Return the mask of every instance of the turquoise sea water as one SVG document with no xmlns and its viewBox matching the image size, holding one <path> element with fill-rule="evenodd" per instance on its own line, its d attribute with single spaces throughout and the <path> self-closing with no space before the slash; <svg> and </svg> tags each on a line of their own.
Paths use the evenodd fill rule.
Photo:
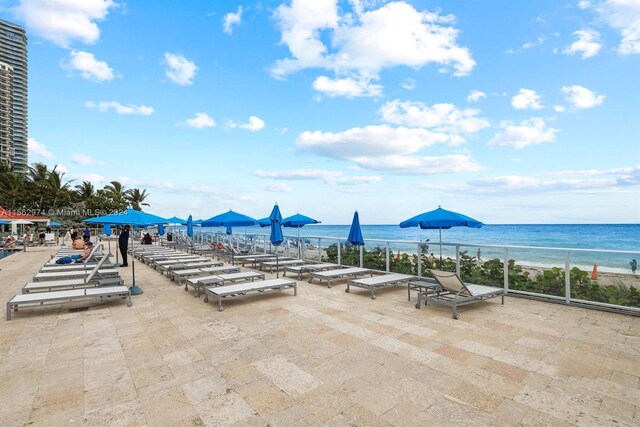
<svg viewBox="0 0 640 427">
<path fill-rule="evenodd" d="M 630 251 L 635 254 L 615 254 L 571 252 L 571 265 L 590 270 L 595 262 L 602 271 L 630 272 L 629 261 L 633 258 L 640 260 L 640 224 L 575 224 L 547 225 L 524 225 L 486 225 L 478 229 L 463 227 L 456 227 L 442 231 L 442 242 L 475 245 L 539 246 L 561 248 Z M 438 256 L 438 230 L 422 230 L 418 228 L 409 228 L 403 229 L 396 225 L 363 225 L 362 230 L 365 241 L 372 239 L 404 241 L 415 241 L 429 239 L 429 251 Z M 524 265 L 549 266 L 564 266 L 564 253 L 556 251 L 528 250 L 509 249 L 509 257 Z M 313 225 L 304 227 L 300 231 L 301 237 L 312 238 L 311 243 L 317 246 L 317 237 L 346 239 L 350 225 Z M 235 235 L 248 234 L 269 234 L 269 228 L 249 227 L 239 227 L 233 230 Z M 502 249 L 480 248 L 482 260 L 503 256 Z M 405 243 L 391 244 L 391 251 L 416 252 L 416 245 Z M 454 256 L 455 251 L 453 247 L 443 246 L 443 256 Z M 297 230 L 284 228 L 284 236 L 297 237 Z M 205 232 L 222 232 L 222 228 L 203 228 Z M 474 257 L 477 253 L 477 247 L 465 248 Z M 384 244 L 377 242 L 368 242 L 367 248 Z M 323 240 L 323 247 L 333 242 Z"/>
</svg>

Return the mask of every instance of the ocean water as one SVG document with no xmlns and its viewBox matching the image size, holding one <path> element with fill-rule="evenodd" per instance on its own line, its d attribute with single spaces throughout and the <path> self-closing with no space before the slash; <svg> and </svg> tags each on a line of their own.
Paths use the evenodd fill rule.
<svg viewBox="0 0 640 427">
<path fill-rule="evenodd" d="M 571 265 L 591 270 L 596 263 L 601 271 L 630 272 L 629 261 L 633 258 L 640 260 L 640 224 L 564 224 L 552 225 L 524 224 L 522 225 L 486 225 L 478 229 L 463 227 L 456 227 L 442 231 L 443 256 L 455 257 L 455 248 L 445 244 L 464 244 L 473 246 L 462 250 L 467 250 L 471 256 L 476 256 L 478 248 L 472 245 L 498 245 L 622 251 L 629 251 L 633 254 L 615 254 L 591 252 L 572 251 L 570 255 Z M 438 230 L 424 230 L 417 228 L 401 228 L 396 225 L 362 225 L 362 232 L 368 249 L 378 245 L 385 247 L 387 243 L 366 241 L 373 239 L 400 241 L 424 241 L 428 239 L 429 251 L 439 256 Z M 509 257 L 524 265 L 532 265 L 544 267 L 564 266 L 564 252 L 533 249 L 509 249 Z M 350 225 L 319 225 L 306 226 L 300 229 L 300 236 L 309 239 L 312 244 L 317 245 L 317 238 L 337 238 L 345 241 L 349 231 Z M 269 228 L 251 227 L 239 227 L 234 229 L 234 235 L 251 234 L 269 234 Z M 504 250 L 495 248 L 481 247 L 481 259 L 502 258 Z M 389 247 L 394 253 L 398 251 L 412 253 L 417 252 L 417 245 L 409 243 L 394 243 Z M 297 234 L 297 229 L 288 229 L 283 230 L 285 236 L 295 238 Z M 203 232 L 223 233 L 223 228 L 203 228 Z M 333 242 L 324 239 L 321 245 L 325 246 Z"/>
</svg>

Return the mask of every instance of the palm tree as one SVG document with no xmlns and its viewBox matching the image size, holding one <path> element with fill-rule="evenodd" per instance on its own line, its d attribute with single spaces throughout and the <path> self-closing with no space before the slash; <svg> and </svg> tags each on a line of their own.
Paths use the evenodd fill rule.
<svg viewBox="0 0 640 427">
<path fill-rule="evenodd" d="M 31 190 L 39 197 L 39 201 L 38 208 L 42 211 L 44 199 L 47 191 L 47 180 L 50 173 L 46 164 L 42 163 L 35 163 L 31 166 L 30 166 L 27 174 L 27 178 L 30 184 Z"/>
<path fill-rule="evenodd" d="M 121 201 L 126 199 L 126 192 L 125 188 L 123 184 L 117 181 L 111 181 L 110 184 L 105 185 L 104 189 L 108 196 L 117 201 Z"/>
<path fill-rule="evenodd" d="M 137 188 L 131 189 L 126 191 L 126 197 L 130 204 L 133 209 L 137 210 L 141 210 L 141 205 L 146 206 L 150 206 L 149 203 L 144 203 L 144 201 L 149 195 L 145 189 L 141 190 Z"/>
<path fill-rule="evenodd" d="M 48 193 L 53 199 L 52 208 L 55 208 L 57 203 L 58 199 L 62 199 L 71 200 L 71 191 L 70 184 L 73 180 L 63 183 L 64 172 L 59 172 L 54 168 L 49 174 L 47 181 Z"/>
<path fill-rule="evenodd" d="M 8 209 L 16 209 L 16 199 L 24 193 L 24 183 L 22 175 L 12 172 L 6 172 L 1 174 L 0 175 L 0 193 L 5 201 L 9 204 Z"/>
<path fill-rule="evenodd" d="M 90 181 L 84 181 L 80 184 L 75 186 L 75 195 L 78 201 L 88 201 L 96 196 L 95 187 Z"/>
</svg>

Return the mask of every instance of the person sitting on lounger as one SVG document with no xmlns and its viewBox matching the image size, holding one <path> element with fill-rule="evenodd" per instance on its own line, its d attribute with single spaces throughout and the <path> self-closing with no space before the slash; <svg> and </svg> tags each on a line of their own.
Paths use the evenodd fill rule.
<svg viewBox="0 0 640 427">
<path fill-rule="evenodd" d="M 15 249 L 16 247 L 16 239 L 12 236 L 8 236 L 6 240 L 5 241 L 5 249 Z"/>
<path fill-rule="evenodd" d="M 146 245 L 150 245 L 153 243 L 152 238 L 149 233 L 145 233 L 141 241 L 141 244 Z"/>
<path fill-rule="evenodd" d="M 84 250 L 82 254 L 75 262 L 78 263 L 86 262 L 88 260 L 92 253 L 93 249 L 93 243 L 88 241 L 85 245 Z M 80 240 L 82 239 L 77 239 Z"/>
</svg>

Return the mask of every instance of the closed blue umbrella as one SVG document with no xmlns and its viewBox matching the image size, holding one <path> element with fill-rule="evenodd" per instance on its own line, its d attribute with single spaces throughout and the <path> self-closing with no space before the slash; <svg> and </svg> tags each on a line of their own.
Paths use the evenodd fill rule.
<svg viewBox="0 0 640 427">
<path fill-rule="evenodd" d="M 188 235 L 191 239 L 191 248 L 193 253 L 193 220 L 192 215 L 189 215 L 189 216 L 186 222 L 187 230 L 187 237 Z"/>
<path fill-rule="evenodd" d="M 415 227 L 418 226 L 422 229 L 439 229 L 440 253 L 440 268 L 442 268 L 442 229 L 448 229 L 457 226 L 464 226 L 472 228 L 478 228 L 482 227 L 483 223 L 467 216 L 451 211 L 443 209 L 439 205 L 438 209 L 421 214 L 400 223 L 401 228 Z"/>
<path fill-rule="evenodd" d="M 270 241 L 276 248 L 276 268 L 277 278 L 279 278 L 279 253 L 277 247 L 281 245 L 284 241 L 281 224 L 282 218 L 279 207 L 276 203 L 269 217 L 271 224 L 270 237 Z"/>
<path fill-rule="evenodd" d="M 109 215 L 85 219 L 84 222 L 91 224 L 105 224 L 126 225 L 130 224 L 136 226 L 147 226 L 160 224 L 168 222 L 165 218 L 132 209 L 128 209 L 116 214 Z M 135 253 L 132 259 L 132 284 L 130 291 L 132 295 L 138 295 L 143 293 L 142 289 L 137 286 L 135 282 Z M 132 242 L 133 247 L 133 236 L 131 236 Z"/>
<path fill-rule="evenodd" d="M 112 232 L 110 224 L 104 224 L 103 227 L 103 234 L 105 234 L 107 236 L 111 236 L 112 234 Z M 109 256 L 111 256 L 111 241 L 112 240 L 108 239 L 109 251 Z"/>
<path fill-rule="evenodd" d="M 227 226 L 226 229 L 226 234 L 228 235 L 232 235 L 232 228 L 231 226 Z"/>
<path fill-rule="evenodd" d="M 363 265 L 363 259 L 362 247 L 365 244 L 362 233 L 359 219 L 359 215 L 357 211 L 355 211 L 352 223 L 347 240 L 350 243 L 356 246 L 360 246 L 360 267 L 364 266 Z"/>
<path fill-rule="evenodd" d="M 158 234 L 159 236 L 163 236 L 165 234 L 164 225 L 161 223 L 162 224 L 158 224 Z"/>
<path fill-rule="evenodd" d="M 296 213 L 298 214 L 283 219 L 281 224 L 285 227 L 298 229 L 298 246 L 299 258 L 301 258 L 301 248 L 300 233 L 300 229 L 306 225 L 317 224 L 321 222 L 312 218 Z"/>
</svg>

